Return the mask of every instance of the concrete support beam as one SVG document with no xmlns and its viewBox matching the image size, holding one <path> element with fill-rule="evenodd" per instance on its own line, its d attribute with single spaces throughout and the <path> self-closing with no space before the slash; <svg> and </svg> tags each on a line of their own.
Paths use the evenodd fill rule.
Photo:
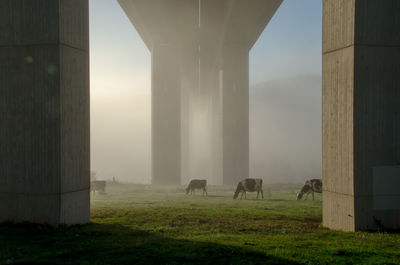
<svg viewBox="0 0 400 265">
<path fill-rule="evenodd" d="M 181 179 L 182 183 L 188 183 L 196 175 L 193 169 L 197 166 L 194 163 L 194 152 L 193 139 L 194 135 L 193 126 L 193 116 L 195 111 L 197 99 L 197 95 L 199 91 L 199 49 L 198 45 L 192 44 L 187 44 L 182 46 L 180 62 L 181 72 Z"/>
<path fill-rule="evenodd" d="M 220 57 L 213 42 L 209 41 L 200 43 L 200 76 L 198 100 L 203 122 L 203 137 L 200 141 L 206 146 L 201 153 L 202 159 L 204 163 L 202 171 L 205 178 L 209 179 L 211 184 L 222 184 L 222 111 L 222 104 L 221 95 L 219 92 L 219 73 Z"/>
<path fill-rule="evenodd" d="M 117 0 L 152 53 L 152 183 L 158 185 L 176 185 L 181 183 L 181 173 L 186 179 L 189 173 L 191 155 L 189 151 L 190 146 L 186 141 L 190 136 L 188 131 L 190 118 L 189 114 L 190 108 L 186 101 L 180 107 L 181 99 L 191 100 L 191 89 L 198 85 L 198 45 L 195 40 L 198 29 L 198 0 L 154 0 L 150 1 L 134 0 Z M 184 89 L 181 96 L 181 84 Z"/>
<path fill-rule="evenodd" d="M 180 185 L 181 161 L 181 122 L 180 103 L 181 91 L 180 87 L 181 83 L 179 57 L 177 52 L 176 45 L 160 43 L 153 46 L 152 51 L 152 105 L 151 103 L 152 112 L 152 183 L 158 185 Z"/>
<path fill-rule="evenodd" d="M 222 133 L 223 169 L 223 183 L 226 185 L 235 185 L 240 180 L 249 176 L 249 51 L 247 46 L 235 45 L 233 46 L 225 46 L 223 50 L 222 79 Z"/>
<path fill-rule="evenodd" d="M 46 223 L 54 226 L 89 223 L 90 158 L 89 147 L 89 87 L 88 0 L 37 0 L 33 1 L 15 0 L 2 0 L 0 6 L 0 165 L 0 222 L 23 222 Z"/>
<path fill-rule="evenodd" d="M 254 0 L 250 1 L 240 0 L 154 0 L 150 1 L 134 0 L 117 0 L 149 48 L 158 43 L 169 43 L 180 49 L 178 54 L 170 57 L 171 63 L 163 63 L 165 68 L 153 72 L 153 81 L 166 80 L 166 84 L 176 83 L 174 69 L 181 69 L 181 112 L 173 114 L 175 110 L 156 112 L 159 107 L 153 106 L 153 118 L 157 119 L 153 124 L 153 183 L 176 184 L 169 181 L 175 173 L 179 164 L 174 157 L 182 157 L 181 168 L 182 179 L 205 178 L 214 184 L 236 184 L 238 180 L 247 177 L 249 173 L 248 92 L 249 83 L 248 70 L 248 53 L 251 48 L 283 0 Z M 176 156 L 175 138 L 166 144 L 165 140 L 177 135 L 177 129 L 168 128 L 168 134 L 163 136 L 162 126 L 155 126 L 166 117 L 178 125 L 177 117 L 181 118 L 181 136 L 180 155 Z M 178 98 L 173 92 L 159 104 L 177 106 Z M 168 172 L 165 181 L 161 181 L 163 172 Z M 153 85 L 153 93 L 158 93 L 158 85 Z M 174 65 L 180 61 L 180 66 Z M 152 100 L 154 104 L 159 101 Z"/>
<path fill-rule="evenodd" d="M 389 177 L 378 172 L 398 172 L 395 166 L 400 159 L 400 68 L 398 63 L 400 59 L 400 4 L 397 0 L 379 1 L 367 0 L 363 1 L 347 0 L 324 0 L 323 13 L 323 184 L 323 226 L 338 230 L 350 231 L 375 229 L 382 225 L 387 229 L 399 229 L 400 209 L 382 209 L 376 201 L 380 198 L 399 200 L 396 196 L 382 194 L 382 188 L 376 194 L 373 180 L 378 183 L 377 179 L 393 180 L 393 176 Z M 385 166 L 385 170 L 373 170 Z M 392 166 L 394 170 L 387 170 L 387 166 Z M 387 182 L 388 187 L 392 184 Z"/>
<path fill-rule="evenodd" d="M 222 169 L 218 171 L 218 167 L 221 168 L 221 157 L 222 137 L 215 131 L 221 128 L 221 119 L 217 112 L 220 108 L 217 105 L 221 106 L 217 97 L 214 95 L 218 93 L 218 65 L 214 62 L 218 59 L 206 48 L 206 44 L 202 46 L 197 45 L 193 46 L 186 46 L 180 51 L 182 61 L 181 65 L 182 103 L 182 147 L 186 150 L 182 157 L 182 179 L 185 183 L 193 178 L 201 178 L 208 179 L 211 184 L 222 184 Z M 215 121 L 219 118 L 219 124 Z"/>
</svg>

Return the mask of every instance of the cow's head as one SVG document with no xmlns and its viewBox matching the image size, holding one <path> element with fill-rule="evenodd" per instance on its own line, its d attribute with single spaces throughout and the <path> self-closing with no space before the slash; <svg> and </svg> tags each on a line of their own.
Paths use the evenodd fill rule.
<svg viewBox="0 0 400 265">
<path fill-rule="evenodd" d="M 297 196 L 296 200 L 300 200 L 302 197 L 303 196 L 303 192 L 301 190 L 297 195 Z"/>
<path fill-rule="evenodd" d="M 188 186 L 185 190 L 186 190 L 186 194 L 189 194 L 189 190 L 190 190 Z"/>
<path fill-rule="evenodd" d="M 236 190 L 234 194 L 233 199 L 237 199 L 238 196 L 241 191 L 244 191 L 244 188 L 241 182 L 239 182 L 237 186 Z"/>
</svg>

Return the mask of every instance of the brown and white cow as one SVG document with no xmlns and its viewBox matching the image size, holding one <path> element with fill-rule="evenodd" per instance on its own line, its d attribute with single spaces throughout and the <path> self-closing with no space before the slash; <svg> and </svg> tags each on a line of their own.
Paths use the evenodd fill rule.
<svg viewBox="0 0 400 265">
<path fill-rule="evenodd" d="M 187 188 L 186 189 L 186 194 L 193 194 L 193 193 L 195 190 L 196 189 L 202 189 L 203 191 L 203 197 L 205 192 L 206 196 L 207 196 L 206 184 L 207 186 L 207 180 L 206 180 L 195 179 L 191 180 Z"/>
<path fill-rule="evenodd" d="M 91 182 L 91 191 L 93 191 L 93 195 L 95 195 L 95 192 L 98 191 L 101 193 L 99 194 L 105 194 L 106 181 L 96 180 Z"/>
<path fill-rule="evenodd" d="M 261 179 L 246 178 L 238 183 L 236 190 L 233 197 L 235 199 L 237 198 L 239 193 L 241 193 L 241 199 L 242 199 L 244 193 L 246 200 L 246 192 L 253 192 L 257 191 L 257 200 L 260 192 L 262 196 L 263 199 L 263 193 L 262 186 L 263 180 Z"/>
<path fill-rule="evenodd" d="M 297 196 L 297 200 L 299 200 L 304 196 L 302 195 L 306 194 L 306 199 L 311 192 L 314 201 L 314 192 L 321 193 L 322 193 L 322 180 L 320 179 L 310 179 L 312 180 L 307 180 L 300 191 Z"/>
</svg>

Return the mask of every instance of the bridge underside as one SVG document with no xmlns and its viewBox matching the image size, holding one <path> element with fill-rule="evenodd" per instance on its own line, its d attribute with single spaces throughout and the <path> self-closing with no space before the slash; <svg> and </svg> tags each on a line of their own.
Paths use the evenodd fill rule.
<svg viewBox="0 0 400 265">
<path fill-rule="evenodd" d="M 214 184 L 232 185 L 249 176 L 249 51 L 281 3 L 281 0 L 254 0 L 250 1 L 236 0 L 155 0 L 151 1 L 131 0 L 119 0 L 120 4 L 145 42 L 152 55 L 152 184 L 179 184 L 193 178 L 203 178 Z"/>
<path fill-rule="evenodd" d="M 89 135 L 88 0 L 2 0 L 0 11 L 0 222 L 23 222 L 46 223 L 53 225 L 89 223 L 89 182 L 90 176 Z M 196 0 L 119 0 L 121 4 L 152 53 L 153 183 L 158 184 L 177 184 L 190 178 L 211 178 L 225 184 L 232 184 L 248 175 L 248 52 L 281 2 L 270 0 L 202 0 L 200 5 Z M 397 0 L 374 1 L 336 0 L 324 0 L 323 15 L 323 114 L 323 224 L 329 228 L 348 231 L 375 229 L 400 229 L 400 224 L 400 88 L 400 17 L 400 5 Z"/>
</svg>

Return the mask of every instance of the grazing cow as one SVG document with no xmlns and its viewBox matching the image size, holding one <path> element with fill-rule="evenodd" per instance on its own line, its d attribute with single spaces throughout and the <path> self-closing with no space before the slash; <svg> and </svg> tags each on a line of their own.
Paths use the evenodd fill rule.
<svg viewBox="0 0 400 265">
<path fill-rule="evenodd" d="M 186 194 L 193 194 L 193 193 L 195 190 L 196 189 L 202 189 L 203 191 L 203 197 L 205 192 L 206 196 L 207 196 L 206 184 L 207 186 L 207 180 L 204 180 L 194 179 L 192 180 L 191 180 L 187 188 L 186 189 Z"/>
<path fill-rule="evenodd" d="M 98 191 L 101 193 L 99 194 L 105 194 L 106 181 L 96 180 L 97 181 L 92 181 L 91 184 L 91 191 L 93 191 L 93 195 L 95 195 L 95 192 Z"/>
<path fill-rule="evenodd" d="M 320 179 L 310 179 L 312 180 L 307 180 L 304 185 L 300 191 L 297 196 L 297 200 L 299 200 L 304 196 L 302 195 L 306 194 L 306 199 L 311 192 L 314 201 L 314 192 L 321 193 L 322 193 L 322 180 Z"/>
<path fill-rule="evenodd" d="M 244 193 L 246 200 L 246 192 L 253 192 L 257 191 L 257 200 L 260 192 L 262 196 L 263 199 L 263 195 L 262 184 L 263 183 L 262 179 L 260 179 L 246 178 L 238 183 L 237 188 L 234 194 L 233 198 L 235 199 L 237 198 L 239 193 L 241 193 L 241 200 L 243 196 Z"/>
</svg>

